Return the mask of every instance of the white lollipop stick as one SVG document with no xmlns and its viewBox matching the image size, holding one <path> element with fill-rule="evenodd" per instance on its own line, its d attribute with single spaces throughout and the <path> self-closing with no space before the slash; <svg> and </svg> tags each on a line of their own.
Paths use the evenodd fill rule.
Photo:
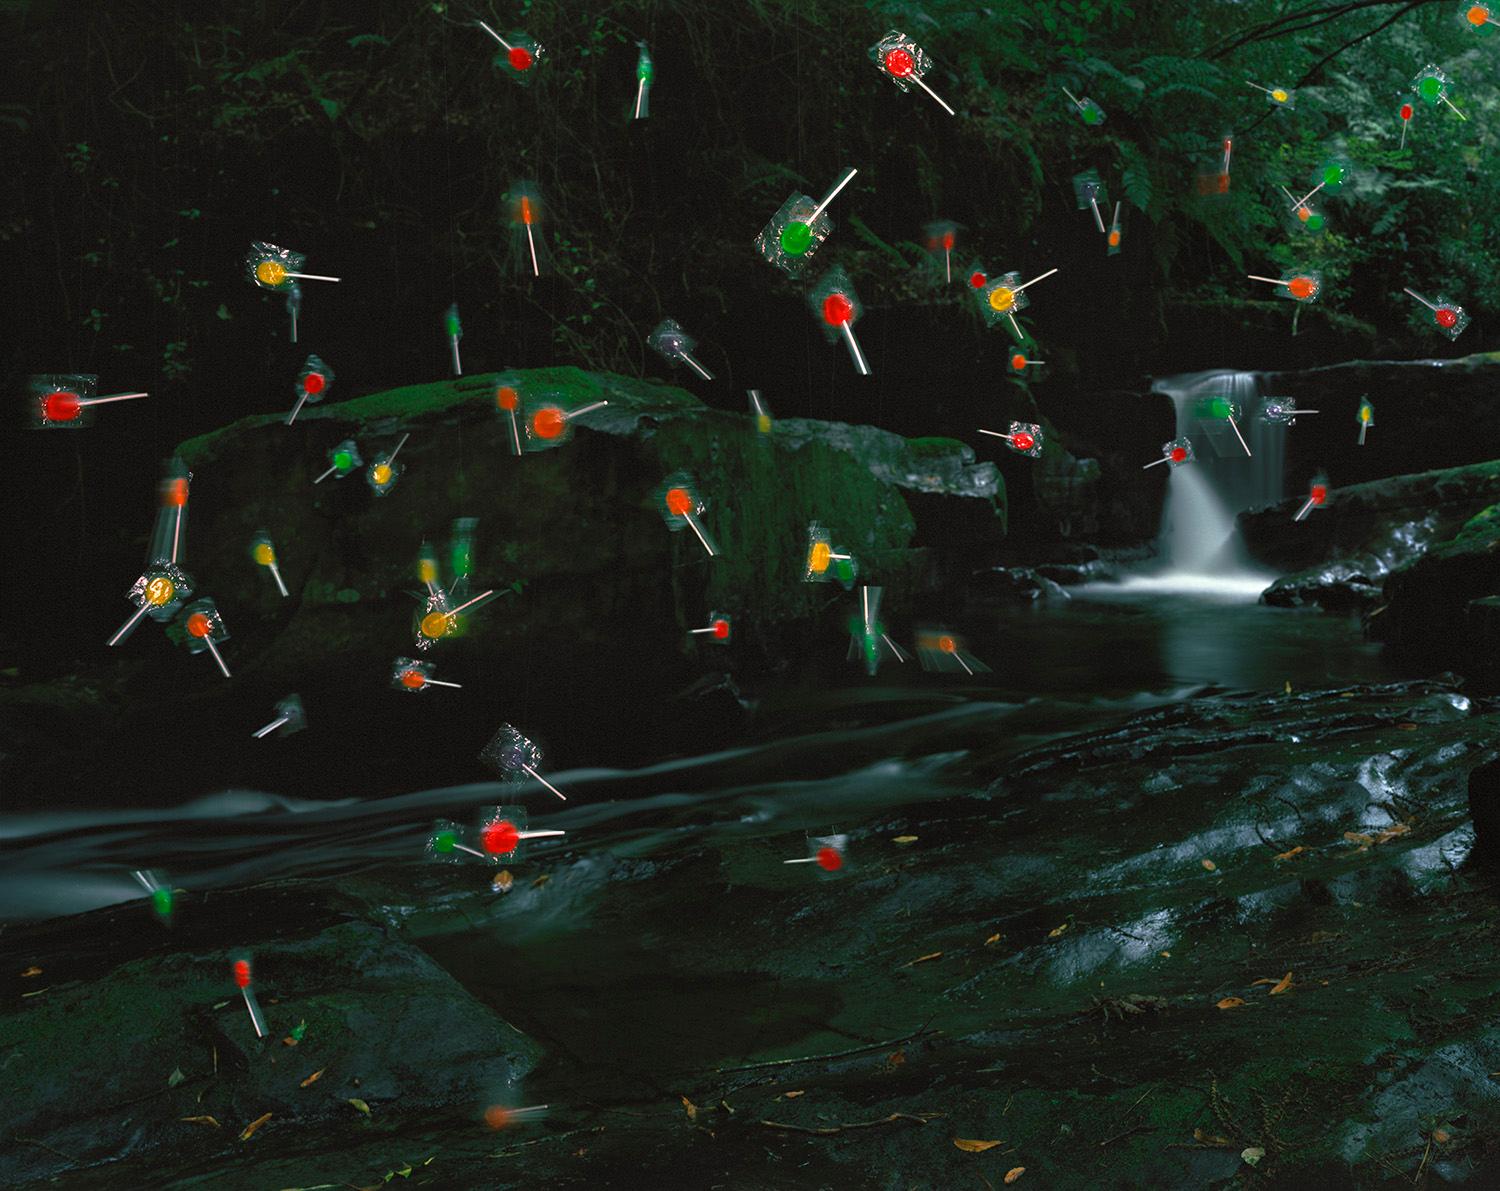
<svg viewBox="0 0 1500 1191">
<path fill-rule="evenodd" d="M 274 561 L 266 565 L 270 571 L 282 597 L 289 597 L 289 591 L 284 582 L 280 574 L 277 564 Z"/>
<path fill-rule="evenodd" d="M 1288 279 L 1279 279 L 1253 275 L 1247 275 L 1248 279 L 1264 282 L 1279 286 L 1283 286 L 1289 284 Z"/>
<path fill-rule="evenodd" d="M 170 562 L 175 564 L 178 558 L 183 507 L 180 503 L 176 508 L 174 522 L 173 541 Z"/>
<path fill-rule="evenodd" d="M 865 376 L 871 375 L 871 371 L 863 354 L 852 327 L 852 320 L 846 320 L 838 324 L 845 340 L 858 373 Z"/>
<path fill-rule="evenodd" d="M 252 737 L 258 739 L 265 737 L 279 727 L 289 722 L 289 717 L 282 716 L 252 734 Z"/>
<path fill-rule="evenodd" d="M 1077 107 L 1082 108 L 1082 102 L 1065 87 L 1062 88 L 1064 93 Z"/>
<path fill-rule="evenodd" d="M 539 277 L 540 273 L 538 259 L 531 223 L 528 219 L 525 224 L 532 263 L 533 265 L 534 276 Z"/>
<path fill-rule="evenodd" d="M 1357 444 L 1361 446 L 1365 445 L 1366 434 L 1369 427 L 1369 422 L 1362 422 Z"/>
<path fill-rule="evenodd" d="M 710 372 L 693 357 L 689 352 L 684 351 L 680 353 L 680 358 L 704 379 L 710 381 L 714 380 L 714 375 Z"/>
<path fill-rule="evenodd" d="M 1301 521 L 1306 517 L 1317 502 L 1311 496 L 1309 498 L 1294 517 L 1294 521 Z"/>
<path fill-rule="evenodd" d="M 286 420 L 285 424 L 289 426 L 293 424 L 298 414 L 308 399 L 309 395 L 305 390 L 295 404 L 293 409 Z"/>
<path fill-rule="evenodd" d="M 1143 469 L 1148 469 L 1155 466 L 1170 462 L 1170 458 L 1164 456 L 1156 460 L 1143 466 Z"/>
<path fill-rule="evenodd" d="M 506 50 L 509 51 L 514 48 L 507 42 L 487 24 L 482 21 L 476 21 L 476 24 L 489 34 Z"/>
<path fill-rule="evenodd" d="M 1446 98 L 1446 96 L 1441 96 L 1442 101 L 1454 111 L 1462 120 L 1467 121 L 1467 117 L 1453 105 L 1451 101 Z"/>
<path fill-rule="evenodd" d="M 1001 438 L 1010 441 L 1013 437 L 1013 435 L 1006 433 L 992 431 L 980 428 L 978 431 L 979 433 Z"/>
<path fill-rule="evenodd" d="M 462 684 L 428 678 L 425 678 L 423 685 L 433 685 L 458 689 L 462 689 Z"/>
<path fill-rule="evenodd" d="M 956 115 L 955 111 L 940 97 L 918 77 L 914 74 L 911 75 L 912 80 L 925 91 L 950 115 Z"/>
<path fill-rule="evenodd" d="M 337 277 L 307 274 L 287 271 L 283 274 L 286 277 L 300 279 L 315 280 L 331 282 L 339 282 L 341 279 Z"/>
<path fill-rule="evenodd" d="M 858 172 L 857 168 L 850 167 L 809 216 L 803 222 L 811 225 L 823 211 Z"/>
<path fill-rule="evenodd" d="M 719 552 L 715 545 L 709 540 L 698 522 L 696 515 L 688 513 L 683 516 L 695 533 L 708 554 L 715 557 Z"/>
<path fill-rule="evenodd" d="M 610 403 L 606 400 L 600 400 L 575 409 L 570 411 L 565 411 L 564 417 L 570 420 L 599 408 L 605 407 Z"/>
<path fill-rule="evenodd" d="M 519 431 L 519 427 L 515 410 L 508 410 L 512 431 L 513 443 L 515 450 L 515 454 L 518 456 L 522 454 L 522 446 Z"/>
<path fill-rule="evenodd" d="M 408 431 L 398 442 L 396 446 L 386 458 L 386 463 L 388 466 L 393 463 L 397 455 L 411 435 Z"/>
<path fill-rule="evenodd" d="M 1319 183 L 1316 187 L 1301 199 L 1294 202 L 1294 210 L 1302 206 L 1315 194 L 1326 185 L 1326 180 Z"/>
<path fill-rule="evenodd" d="M 637 97 L 635 105 L 634 118 L 641 119 L 641 108 L 644 97 L 646 84 L 646 80 L 643 78 L 639 80 Z"/>
<path fill-rule="evenodd" d="M 521 768 L 532 777 L 539 782 L 560 799 L 566 801 L 567 797 L 558 790 L 554 786 L 528 765 L 522 763 Z"/>
<path fill-rule="evenodd" d="M 454 372 L 456 376 L 462 376 L 462 371 L 459 344 L 459 340 L 457 336 L 450 336 L 450 342 Z"/>
<path fill-rule="evenodd" d="M 1251 452 L 1242 435 L 1233 417 L 1226 418 L 1245 451 L 1247 456 L 1251 456 Z"/>
<path fill-rule="evenodd" d="M 1018 293 L 1024 290 L 1030 286 L 1058 272 L 1060 268 L 1053 268 L 1047 272 L 1032 279 L 1019 286 L 1013 288 L 1013 293 Z M 1095 209 L 1097 211 L 1097 205 Z"/>
<path fill-rule="evenodd" d="M 230 678 L 231 674 L 211 636 L 207 636 L 203 638 L 205 644 L 225 678 Z"/>
<path fill-rule="evenodd" d="M 241 990 L 243 998 L 251 1019 L 257 1038 L 264 1038 L 266 1034 L 265 1023 L 258 1003 L 250 987 L 246 985 Z"/>
<path fill-rule="evenodd" d="M 327 470 L 314 480 L 314 484 L 319 484 L 338 470 L 337 465 L 332 465 Z"/>
<path fill-rule="evenodd" d="M 146 615 L 152 606 L 149 602 L 144 602 L 138 609 L 107 642 L 107 647 L 114 647 L 131 634 L 138 624 L 142 617 Z"/>
<path fill-rule="evenodd" d="M 149 393 L 144 392 L 125 393 L 80 400 L 77 404 L 82 407 L 147 397 Z"/>
<path fill-rule="evenodd" d="M 1409 288 L 1404 287 L 1404 292 L 1411 296 L 1433 311 L 1438 310 L 1437 306 L 1427 300 Z"/>
</svg>

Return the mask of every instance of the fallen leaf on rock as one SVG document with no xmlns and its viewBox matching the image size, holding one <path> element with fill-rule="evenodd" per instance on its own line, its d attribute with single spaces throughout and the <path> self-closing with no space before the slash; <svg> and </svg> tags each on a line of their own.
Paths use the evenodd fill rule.
<svg viewBox="0 0 1500 1191">
<path fill-rule="evenodd" d="M 1236 1008 L 1244 1006 L 1246 1003 L 1243 999 L 1236 997 L 1226 997 L 1217 1002 L 1217 1008 L 1224 1010 Z"/>
<path fill-rule="evenodd" d="M 509 892 L 514 883 L 513 875 L 507 870 L 502 870 L 494 875 L 491 883 L 493 891 L 504 893 Z"/>
<path fill-rule="evenodd" d="M 1063 923 L 1048 933 L 1048 938 L 1057 938 L 1067 931 L 1069 924 Z"/>
<path fill-rule="evenodd" d="M 1279 861 L 1290 860 L 1306 850 L 1304 846 L 1299 845 L 1285 852 L 1275 855 L 1274 860 Z"/>
<path fill-rule="evenodd" d="M 1374 838 L 1367 834 L 1350 831 L 1344 831 L 1343 836 L 1344 840 L 1348 842 L 1360 845 L 1359 851 L 1367 850 L 1374 842 Z"/>
<path fill-rule="evenodd" d="M 1026 1169 L 1024 1166 L 1019 1166 L 1009 1170 L 1004 1177 L 1003 1182 L 1008 1185 L 1016 1182 L 1024 1173 Z"/>
<path fill-rule="evenodd" d="M 1220 1136 L 1207 1133 L 1200 1128 L 1195 1128 L 1193 1132 L 1194 1140 L 1204 1145 L 1219 1146 L 1225 1146 L 1231 1144 L 1229 1139 Z"/>
<path fill-rule="evenodd" d="M 246 1141 L 268 1121 L 272 1118 L 273 1113 L 267 1112 L 267 1113 L 248 1124 L 239 1136 L 240 1141 Z"/>
<path fill-rule="evenodd" d="M 690 1121 L 696 1121 L 698 1111 L 698 1107 L 694 1104 L 684 1095 L 680 1095 L 681 1102 L 687 1116 Z"/>
<path fill-rule="evenodd" d="M 174 1087 L 185 1081 L 186 1077 L 179 1067 L 175 1069 L 167 1078 L 168 1087 Z"/>
<path fill-rule="evenodd" d="M 779 1098 L 792 1099 L 801 1097 L 805 1095 L 805 1090 L 793 1090 L 782 1094 Z"/>
<path fill-rule="evenodd" d="M 1269 995 L 1274 996 L 1287 992 L 1292 986 L 1292 972 L 1288 971 L 1284 977 L 1271 988 Z"/>
<path fill-rule="evenodd" d="M 1241 1152 L 1241 1159 L 1251 1166 L 1255 1166 L 1265 1155 L 1265 1150 L 1261 1147 L 1248 1147 Z"/>
<path fill-rule="evenodd" d="M 325 1072 L 326 1068 L 316 1071 L 302 1081 L 299 1086 L 305 1088 L 318 1080 Z"/>
<path fill-rule="evenodd" d="M 985 940 L 985 946 L 991 945 L 999 941 L 1003 937 L 1001 933 L 994 933 Z"/>
<path fill-rule="evenodd" d="M 364 1100 L 357 1098 L 349 1098 L 347 1102 L 358 1111 L 364 1115 L 369 1116 L 371 1111 L 369 1105 Z"/>
<path fill-rule="evenodd" d="M 1451 1134 L 1443 1129 L 1439 1128 L 1434 1130 L 1431 1136 L 1433 1141 L 1440 1144 L 1448 1142 L 1451 1138 Z"/>
<path fill-rule="evenodd" d="M 943 954 L 942 950 L 921 956 L 907 963 L 902 967 L 908 967 L 940 958 Z"/>
<path fill-rule="evenodd" d="M 1379 845 L 1410 832 L 1410 825 L 1403 823 L 1398 823 L 1381 831 L 1375 838 L 1374 842 Z"/>
<path fill-rule="evenodd" d="M 1216 865 L 1211 859 L 1203 859 L 1201 862 L 1202 867 L 1207 871 L 1211 872 L 1216 870 Z"/>
<path fill-rule="evenodd" d="M 1417 729 L 1418 725 L 1413 722 L 1408 721 L 1395 724 L 1396 729 L 1411 731 Z"/>
<path fill-rule="evenodd" d="M 894 838 L 892 842 L 898 845 L 908 845 L 917 841 L 919 837 L 914 835 L 901 835 Z"/>
<path fill-rule="evenodd" d="M 211 1115 L 197 1115 L 180 1118 L 181 1122 L 208 1125 L 218 1128 L 221 1127 L 219 1122 Z"/>
<path fill-rule="evenodd" d="M 542 874 L 533 881 L 531 885 L 533 889 L 538 888 L 549 882 L 551 878 L 550 874 Z"/>
<path fill-rule="evenodd" d="M 954 1146 L 962 1151 L 976 1153 L 985 1151 L 1005 1144 L 1000 1140 L 979 1140 L 959 1138 L 952 1138 Z"/>
<path fill-rule="evenodd" d="M 21 974 L 22 978 L 34 978 L 43 974 L 43 969 L 34 965 L 24 970 Z"/>
</svg>

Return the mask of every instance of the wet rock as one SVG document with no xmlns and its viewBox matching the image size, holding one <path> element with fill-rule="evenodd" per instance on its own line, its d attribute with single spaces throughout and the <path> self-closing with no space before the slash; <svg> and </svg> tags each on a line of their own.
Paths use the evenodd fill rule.
<svg viewBox="0 0 1500 1191">
<path fill-rule="evenodd" d="M 1338 561 L 1279 578 L 1261 596 L 1261 602 L 1274 606 L 1291 607 L 1315 605 L 1332 612 L 1361 611 L 1375 606 L 1381 598 L 1383 568 L 1377 565 Z M 1374 577 L 1368 571 L 1377 571 Z"/>
<path fill-rule="evenodd" d="M 1033 602 L 1048 599 L 1070 599 L 1060 583 L 1041 574 L 1038 570 L 1024 567 L 1001 567 L 974 573 L 970 578 L 970 588 L 977 597 L 1008 601 Z"/>
</svg>

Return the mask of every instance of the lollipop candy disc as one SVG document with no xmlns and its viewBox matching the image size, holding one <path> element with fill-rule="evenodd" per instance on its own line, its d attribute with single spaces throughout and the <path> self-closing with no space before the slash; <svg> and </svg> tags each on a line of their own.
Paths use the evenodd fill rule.
<svg viewBox="0 0 1500 1191">
<path fill-rule="evenodd" d="M 1012 290 L 1003 286 L 994 289 L 989 296 L 989 303 L 993 309 L 1002 312 L 1006 311 L 1013 305 L 1015 296 Z"/>
<path fill-rule="evenodd" d="M 838 293 L 832 293 L 825 298 L 822 307 L 823 319 L 831 326 L 836 326 L 849 322 L 853 315 L 853 305 L 845 295 Z"/>
<path fill-rule="evenodd" d="M 912 56 L 909 51 L 901 48 L 896 48 L 887 52 L 884 59 L 885 69 L 893 76 L 903 78 L 912 74 L 915 64 Z"/>
<path fill-rule="evenodd" d="M 684 488 L 677 487 L 669 489 L 665 495 L 665 502 L 669 511 L 675 516 L 687 516 L 693 509 L 693 501 L 690 493 Z"/>
<path fill-rule="evenodd" d="M 532 418 L 532 429 L 540 437 L 546 439 L 553 439 L 562 435 L 565 427 L 565 417 L 561 410 L 551 408 L 540 409 Z"/>
<path fill-rule="evenodd" d="M 790 255 L 797 256 L 803 255 L 811 244 L 812 234 L 810 226 L 806 223 L 799 221 L 791 221 L 784 226 L 779 237 L 781 248 Z"/>
<path fill-rule="evenodd" d="M 286 278 L 286 269 L 282 264 L 276 261 L 267 259 L 259 262 L 255 268 L 256 277 L 263 284 L 274 287 L 280 285 Z"/>
<path fill-rule="evenodd" d="M 76 393 L 64 391 L 48 394 L 43 403 L 44 415 L 49 421 L 71 421 L 78 417 L 82 408 L 80 399 Z"/>
</svg>

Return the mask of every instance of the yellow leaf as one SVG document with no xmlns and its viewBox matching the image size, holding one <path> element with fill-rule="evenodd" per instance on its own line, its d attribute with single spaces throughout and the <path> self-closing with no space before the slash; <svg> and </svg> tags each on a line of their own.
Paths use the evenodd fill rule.
<svg viewBox="0 0 1500 1191">
<path fill-rule="evenodd" d="M 212 1116 L 208 1115 L 201 1115 L 182 1118 L 179 1119 L 186 1123 L 192 1123 L 210 1125 L 217 1128 L 221 1127 L 219 1122 Z"/>
<path fill-rule="evenodd" d="M 1063 923 L 1049 932 L 1047 938 L 1057 938 L 1067 931 L 1069 923 Z"/>
<path fill-rule="evenodd" d="M 1286 974 L 1270 991 L 1271 996 L 1279 995 L 1289 990 L 1292 986 L 1292 972 L 1288 971 Z"/>
<path fill-rule="evenodd" d="M 491 884 L 494 891 L 504 893 L 509 892 L 514 883 L 514 878 L 508 870 L 502 870 L 493 876 Z"/>
<path fill-rule="evenodd" d="M 1216 865 L 1211 859 L 1203 859 L 1201 862 L 1202 867 L 1207 871 L 1211 872 L 1216 870 Z"/>
<path fill-rule="evenodd" d="M 1445 1130 L 1440 1128 L 1434 1130 L 1432 1134 L 1432 1140 L 1440 1144 L 1445 1143 L 1451 1140 L 1451 1135 Z"/>
<path fill-rule="evenodd" d="M 533 881 L 531 887 L 537 889 L 551 880 L 550 874 L 546 874 L 544 873 Z"/>
<path fill-rule="evenodd" d="M 917 841 L 919 837 L 914 835 L 901 835 L 894 838 L 892 842 L 898 845 L 908 845 Z"/>
<path fill-rule="evenodd" d="M 1274 985 L 1278 982 L 1272 978 L 1259 978 L 1251 982 L 1253 987 L 1267 985 Z"/>
<path fill-rule="evenodd" d="M 350 1098 L 346 1101 L 358 1111 L 364 1115 L 369 1116 L 371 1111 L 369 1106 L 364 1100 L 357 1098 Z"/>
<path fill-rule="evenodd" d="M 805 1095 L 805 1090 L 794 1090 L 784 1093 L 783 1095 L 785 1099 L 792 1099 L 801 1097 Z"/>
<path fill-rule="evenodd" d="M 1003 1145 L 1004 1141 L 996 1140 L 978 1140 L 958 1138 L 952 1138 L 953 1144 L 962 1151 L 976 1153 L 985 1151 Z"/>
<path fill-rule="evenodd" d="M 1418 725 L 1413 722 L 1400 722 L 1395 725 L 1396 729 L 1403 730 L 1412 731 L 1417 729 Z"/>
<path fill-rule="evenodd" d="M 22 978 L 34 978 L 43 974 L 43 969 L 33 965 L 24 970 L 21 974 Z"/>
<path fill-rule="evenodd" d="M 1281 854 L 1278 854 L 1273 858 L 1277 861 L 1289 860 L 1306 850 L 1304 846 L 1299 845 Z"/>
<path fill-rule="evenodd" d="M 305 1088 L 317 1081 L 326 1070 L 326 1068 L 318 1070 L 302 1081 L 299 1086 Z"/>
<path fill-rule="evenodd" d="M 1024 1173 L 1026 1169 L 1024 1166 L 1019 1166 L 1009 1170 L 1004 1177 L 1003 1182 L 1008 1185 L 1016 1182 Z"/>
<path fill-rule="evenodd" d="M 1195 1128 L 1193 1132 L 1194 1140 L 1204 1145 L 1223 1146 L 1231 1144 L 1229 1139 L 1216 1135 L 1209 1134 L 1200 1128 Z"/>
<path fill-rule="evenodd" d="M 1373 837 L 1367 834 L 1349 831 L 1345 831 L 1342 836 L 1346 841 L 1359 844 L 1367 847 L 1375 842 Z"/>
<path fill-rule="evenodd" d="M 908 967 L 940 958 L 943 954 L 942 950 L 921 956 L 902 966 Z"/>
<path fill-rule="evenodd" d="M 1164 950 L 1159 952 L 1160 956 L 1164 958 L 1171 958 L 1171 951 Z"/>
<path fill-rule="evenodd" d="M 1410 832 L 1410 826 L 1404 823 L 1398 823 L 1382 831 L 1375 837 L 1375 844 L 1381 844 Z"/>
<path fill-rule="evenodd" d="M 684 1095 L 680 1095 L 681 1102 L 683 1106 L 687 1116 L 690 1121 L 695 1121 L 698 1113 L 698 1108 Z"/>
<path fill-rule="evenodd" d="M 240 1141 L 246 1141 L 268 1121 L 272 1118 L 272 1113 L 268 1112 L 248 1125 L 247 1125 L 239 1136 Z"/>
<path fill-rule="evenodd" d="M 999 941 L 1003 936 L 999 933 L 994 933 L 984 941 L 986 946 L 991 945 Z"/>
<path fill-rule="evenodd" d="M 1226 997 L 1217 1002 L 1217 1008 L 1223 1010 L 1237 1008 L 1245 1005 L 1246 1003 L 1243 999 L 1236 997 Z"/>
<path fill-rule="evenodd" d="M 298 1045 L 300 1040 L 289 1035 L 282 1039 L 282 1044 L 287 1047 L 294 1047 Z"/>
</svg>

